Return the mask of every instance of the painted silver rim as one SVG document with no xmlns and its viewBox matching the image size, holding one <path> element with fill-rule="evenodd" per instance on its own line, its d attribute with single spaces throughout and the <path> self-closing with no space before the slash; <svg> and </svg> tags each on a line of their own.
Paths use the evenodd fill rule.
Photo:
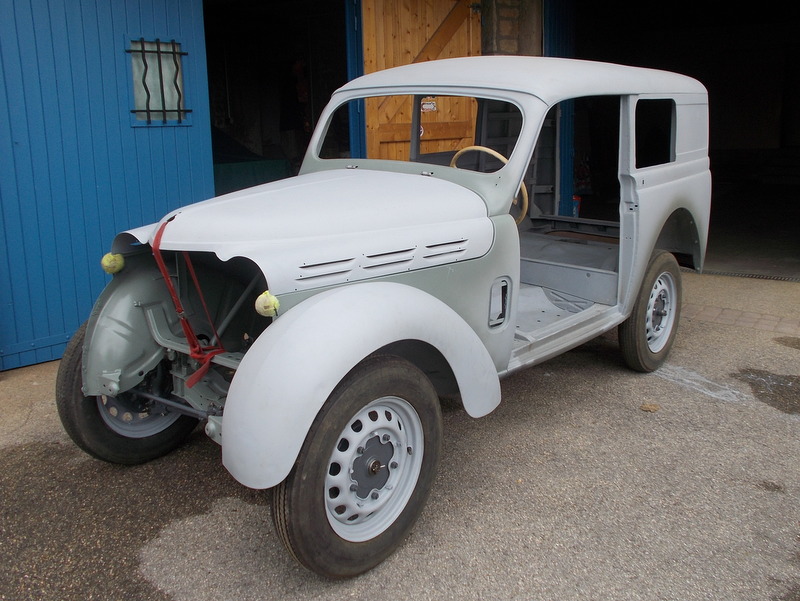
<svg viewBox="0 0 800 601">
<path fill-rule="evenodd" d="M 168 372 L 162 364 L 146 375 L 144 380 L 135 388 L 114 397 L 103 395 L 96 397 L 98 409 L 101 417 L 107 426 L 115 433 L 128 438 L 146 438 L 157 434 L 167 429 L 180 418 L 181 414 L 170 410 L 165 406 L 135 393 L 138 389 L 158 395 L 168 396 L 169 388 L 165 383 L 170 377 Z"/>
<path fill-rule="evenodd" d="M 182 414 L 170 410 L 159 403 L 137 398 L 134 391 L 120 394 L 116 397 L 102 395 L 97 397 L 97 404 L 100 415 L 107 426 L 116 433 L 127 438 L 144 438 L 155 435 L 165 430 L 179 419 Z"/>
<path fill-rule="evenodd" d="M 667 344 L 675 322 L 675 304 L 677 297 L 677 290 L 675 280 L 669 272 L 663 272 L 656 280 L 650 293 L 646 315 L 646 339 L 649 350 L 653 353 L 659 353 Z"/>
<path fill-rule="evenodd" d="M 401 398 L 389 396 L 373 401 L 353 416 L 337 440 L 337 444 L 330 457 L 325 483 L 325 504 L 328 521 L 339 537 L 351 542 L 363 542 L 378 536 L 393 524 L 407 504 L 416 486 L 422 465 L 424 438 L 421 420 L 413 407 Z"/>
</svg>

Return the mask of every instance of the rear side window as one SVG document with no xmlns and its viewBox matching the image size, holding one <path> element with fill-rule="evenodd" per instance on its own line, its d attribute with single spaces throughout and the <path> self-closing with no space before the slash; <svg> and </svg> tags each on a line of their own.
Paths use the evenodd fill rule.
<svg viewBox="0 0 800 601">
<path fill-rule="evenodd" d="M 635 139 L 636 148 L 635 153 L 635 168 L 643 168 L 672 162 L 675 158 L 675 102 L 670 99 L 640 99 L 636 105 L 635 120 L 636 124 Z"/>
</svg>

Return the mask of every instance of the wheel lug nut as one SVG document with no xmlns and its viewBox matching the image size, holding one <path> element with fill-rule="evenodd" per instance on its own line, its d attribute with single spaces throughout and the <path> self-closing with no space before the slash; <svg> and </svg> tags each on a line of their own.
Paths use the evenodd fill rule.
<svg viewBox="0 0 800 601">
<path fill-rule="evenodd" d="M 376 500 L 379 498 L 379 494 L 376 492 L 372 492 L 371 494 L 371 498 L 374 500 Z"/>
<path fill-rule="evenodd" d="M 358 446 L 360 447 L 357 447 L 357 451 L 359 454 L 363 454 L 365 450 L 366 449 L 362 446 Z"/>
<path fill-rule="evenodd" d="M 396 469 L 398 467 L 398 463 L 396 461 L 392 461 L 390 464 L 390 466 L 392 469 Z"/>
<path fill-rule="evenodd" d="M 358 488 L 358 485 L 354 483 L 352 483 L 349 488 L 351 492 L 356 492 Z"/>
<path fill-rule="evenodd" d="M 382 437 L 382 441 L 384 442 L 388 442 L 390 439 L 390 435 L 388 434 L 384 434 Z"/>
</svg>

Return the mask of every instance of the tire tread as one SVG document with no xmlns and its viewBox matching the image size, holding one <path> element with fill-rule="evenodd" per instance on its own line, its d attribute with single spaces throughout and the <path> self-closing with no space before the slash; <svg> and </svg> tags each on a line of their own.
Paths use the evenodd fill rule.
<svg viewBox="0 0 800 601">
<path fill-rule="evenodd" d="M 76 332 L 68 344 L 62 357 L 56 380 L 56 407 L 64 430 L 77 446 L 86 453 L 98 459 L 112 463 L 131 465 L 143 463 L 165 455 L 181 444 L 197 425 L 197 420 L 188 416 L 181 416 L 173 423 L 160 432 L 144 438 L 129 438 L 115 433 L 104 423 L 97 407 L 96 397 L 85 397 L 82 391 L 82 363 L 84 342 L 87 326 L 84 322 Z"/>
<path fill-rule="evenodd" d="M 430 485 L 434 479 L 441 447 L 441 412 L 435 391 L 425 374 L 406 360 L 391 355 L 380 355 L 367 358 L 354 368 L 336 387 L 318 413 L 311 427 L 292 470 L 284 481 L 272 489 L 271 509 L 274 528 L 279 538 L 293 559 L 306 568 L 326 578 L 338 579 L 356 576 L 374 567 L 391 554 L 403 541 L 413 525 L 426 500 Z M 369 376 L 387 382 L 403 381 L 404 385 L 417 390 L 421 397 L 415 401 L 422 404 L 431 420 L 425 446 L 427 470 L 420 478 L 407 508 L 387 530 L 366 542 L 352 543 L 338 537 L 327 521 L 322 501 L 322 490 L 320 482 L 320 457 L 327 452 L 321 441 L 340 434 L 341 408 L 337 406 L 337 401 L 347 396 L 350 386 L 356 386 L 363 391 Z"/>
<path fill-rule="evenodd" d="M 653 254 L 647 268 L 633 309 L 630 316 L 618 327 L 618 337 L 620 349 L 626 365 L 632 370 L 645 373 L 655 371 L 664 363 L 672 347 L 679 325 L 682 286 L 679 266 L 674 256 L 667 251 L 659 250 Z M 670 271 L 674 277 L 677 289 L 674 322 L 670 335 L 670 339 L 666 347 L 657 353 L 652 353 L 643 338 L 643 325 L 644 315 L 655 278 L 666 271 Z"/>
</svg>

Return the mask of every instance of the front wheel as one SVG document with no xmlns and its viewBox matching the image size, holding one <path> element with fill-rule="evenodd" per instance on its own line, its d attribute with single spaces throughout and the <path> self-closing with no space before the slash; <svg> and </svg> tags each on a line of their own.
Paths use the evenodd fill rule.
<svg viewBox="0 0 800 601">
<path fill-rule="evenodd" d="M 625 362 L 631 369 L 642 372 L 651 372 L 659 368 L 664 362 L 674 342 L 680 317 L 682 287 L 680 269 L 675 257 L 667 251 L 659 251 L 652 258 L 646 271 L 640 291 L 631 314 L 628 319 L 619 326 L 618 332 L 620 345 Z"/>
<path fill-rule="evenodd" d="M 163 364 L 159 366 L 146 375 L 142 383 L 131 391 L 121 393 L 117 397 L 99 396 L 85 396 L 82 391 L 82 356 L 86 327 L 85 322 L 70 341 L 61 360 L 56 383 L 56 402 L 59 415 L 64 429 L 77 446 L 94 457 L 114 463 L 127 464 L 138 464 L 164 455 L 179 445 L 197 425 L 196 419 L 170 410 L 162 405 L 136 394 L 136 390 L 140 389 L 147 393 L 168 396 L 171 385 L 171 376 Z"/>
<path fill-rule="evenodd" d="M 291 473 L 272 493 L 272 513 L 276 531 L 293 557 L 310 570 L 329 578 L 351 577 L 373 568 L 391 554 L 405 539 L 422 510 L 435 475 L 441 446 L 441 412 L 436 392 L 424 373 L 406 361 L 395 357 L 381 356 L 363 361 L 337 386 L 316 417 Z"/>
</svg>

